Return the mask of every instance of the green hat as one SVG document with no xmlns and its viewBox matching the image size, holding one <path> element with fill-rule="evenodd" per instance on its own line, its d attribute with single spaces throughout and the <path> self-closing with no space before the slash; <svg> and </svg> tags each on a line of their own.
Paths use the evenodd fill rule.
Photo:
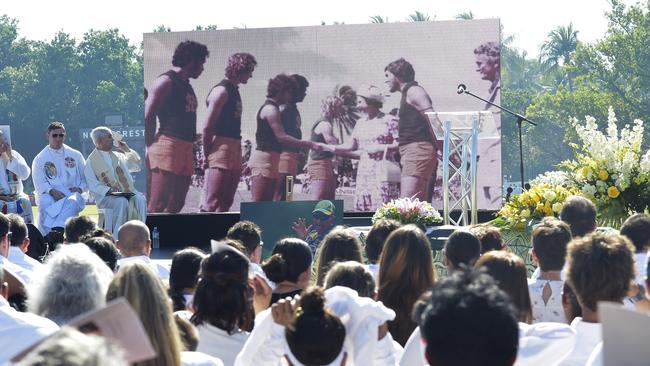
<svg viewBox="0 0 650 366">
<path fill-rule="evenodd" d="M 335 211 L 335 206 L 331 201 L 327 200 L 322 200 L 317 203 L 312 213 L 319 212 L 321 212 L 329 216 L 333 215 Z"/>
</svg>

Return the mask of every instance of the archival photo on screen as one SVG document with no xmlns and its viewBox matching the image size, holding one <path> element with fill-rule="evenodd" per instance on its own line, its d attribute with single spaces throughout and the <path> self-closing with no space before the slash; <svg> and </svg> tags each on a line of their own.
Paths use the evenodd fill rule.
<svg viewBox="0 0 650 366">
<path fill-rule="evenodd" d="M 464 84 L 469 92 L 500 105 L 500 25 L 498 19 L 474 20 L 200 31 L 147 33 L 144 37 L 145 130 L 147 149 L 148 209 L 150 213 L 238 212 L 242 202 L 297 200 L 342 200 L 346 211 L 373 211 L 391 199 L 416 195 L 442 208 L 442 137 L 437 121 L 430 121 L 426 112 L 493 112 L 480 127 L 478 137 L 478 208 L 484 211 L 501 207 L 502 180 L 501 167 L 501 118 L 497 109 L 468 95 L 457 93 L 459 84 Z M 450 190 L 460 190 L 458 181 L 450 181 Z"/>
</svg>

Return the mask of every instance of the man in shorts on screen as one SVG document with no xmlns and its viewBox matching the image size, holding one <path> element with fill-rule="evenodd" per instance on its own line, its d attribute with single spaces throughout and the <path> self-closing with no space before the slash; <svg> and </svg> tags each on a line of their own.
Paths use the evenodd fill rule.
<svg viewBox="0 0 650 366">
<path fill-rule="evenodd" d="M 203 143 L 205 178 L 205 197 L 200 209 L 206 212 L 225 212 L 230 210 L 240 179 L 242 171 L 241 127 L 242 101 L 239 91 L 239 86 L 247 83 L 252 76 L 257 63 L 253 55 L 243 52 L 231 55 L 228 59 L 225 69 L 225 78 L 213 87 L 206 98 L 207 112 L 202 137 Z"/>
<path fill-rule="evenodd" d="M 183 207 L 194 170 L 194 161 L 193 144 L 196 139 L 196 121 L 197 99 L 189 80 L 198 78 L 203 71 L 205 61 L 209 54 L 206 45 L 187 40 L 182 42 L 176 47 L 172 61 L 173 67 L 155 80 L 145 104 L 145 139 L 149 167 L 151 175 L 149 193 L 148 212 L 178 213 Z M 160 126 L 156 130 L 156 120 Z"/>
<path fill-rule="evenodd" d="M 402 96 L 399 111 L 399 150 L 401 157 L 402 170 L 401 175 L 401 197 L 414 197 L 424 200 L 428 199 L 428 186 L 433 173 L 437 167 L 437 154 L 435 145 L 436 137 L 425 113 L 433 111 L 432 101 L 427 92 L 414 80 L 415 74 L 413 66 L 405 59 L 401 58 L 392 62 L 385 67 L 385 76 L 390 92 L 400 92 Z"/>
</svg>

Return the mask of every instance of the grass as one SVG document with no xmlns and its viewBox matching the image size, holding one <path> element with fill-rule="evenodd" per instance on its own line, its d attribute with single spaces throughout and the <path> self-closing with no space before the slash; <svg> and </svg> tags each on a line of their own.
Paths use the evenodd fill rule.
<svg viewBox="0 0 650 366">
<path fill-rule="evenodd" d="M 98 212 L 97 207 L 96 205 L 92 205 L 88 204 L 90 205 L 86 205 L 84 209 L 79 213 L 79 216 L 90 216 L 93 220 L 97 222 L 98 218 Z M 33 212 L 34 222 L 38 222 L 38 211 L 37 207 L 33 207 Z"/>
</svg>

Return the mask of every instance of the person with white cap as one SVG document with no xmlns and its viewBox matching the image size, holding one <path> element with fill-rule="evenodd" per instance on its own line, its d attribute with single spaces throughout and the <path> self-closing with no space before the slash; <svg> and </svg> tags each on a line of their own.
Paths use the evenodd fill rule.
<svg viewBox="0 0 650 366">
<path fill-rule="evenodd" d="M 334 153 L 338 155 L 343 155 L 360 160 L 357 170 L 355 196 L 355 209 L 359 211 L 373 211 L 392 199 L 399 197 L 400 191 L 400 174 L 399 167 L 393 157 L 397 151 L 398 127 L 398 121 L 392 116 L 381 112 L 385 98 L 378 87 L 372 85 L 358 88 L 357 108 L 365 115 L 356 124 L 349 141 L 342 145 L 335 146 Z"/>
</svg>

